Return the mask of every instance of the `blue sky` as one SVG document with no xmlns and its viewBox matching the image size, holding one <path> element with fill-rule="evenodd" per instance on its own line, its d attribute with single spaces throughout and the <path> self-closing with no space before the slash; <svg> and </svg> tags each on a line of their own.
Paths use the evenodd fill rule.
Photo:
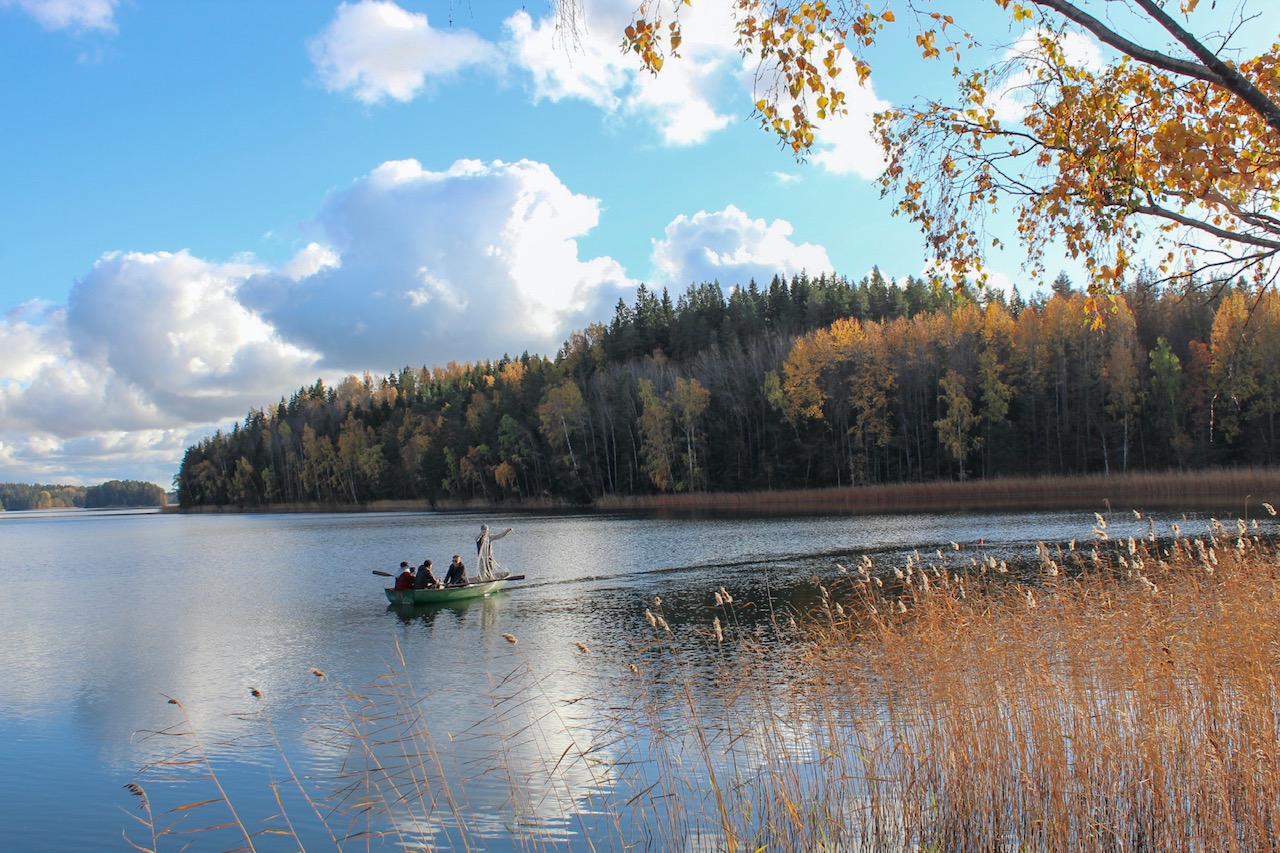
<svg viewBox="0 0 1280 853">
<path fill-rule="evenodd" d="M 635 0 L 590 0 L 583 39 L 576 49 L 552 38 L 547 7 L 540 2 L 244 0 L 0 0 L 0 354 L 0 481 L 87 483 L 135 477 L 168 486 L 187 445 L 316 379 L 533 352 L 553 354 L 571 331 L 609 317 L 619 297 L 630 301 L 639 282 L 680 293 L 690 284 L 715 279 L 727 286 L 808 270 L 861 278 L 874 264 L 895 278 L 923 271 L 922 238 L 877 193 L 880 158 L 866 135 L 868 113 L 916 96 L 944 78 L 946 69 L 900 50 L 875 57 L 870 87 L 850 94 L 851 115 L 827 129 L 811 161 L 798 164 L 751 120 L 752 69 L 733 51 L 720 0 L 700 0 L 685 20 L 686 58 L 650 79 L 617 46 Z M 1016 280 L 1017 260 L 997 259 L 996 272 Z M 1011 36 L 992 36 L 992 58 Z"/>
</svg>

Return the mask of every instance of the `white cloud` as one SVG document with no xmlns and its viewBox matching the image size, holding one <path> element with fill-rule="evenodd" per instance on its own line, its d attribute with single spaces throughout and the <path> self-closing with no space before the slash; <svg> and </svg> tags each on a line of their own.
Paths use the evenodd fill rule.
<svg viewBox="0 0 1280 853">
<path fill-rule="evenodd" d="M 568 42 L 553 20 L 546 18 L 535 24 L 527 12 L 520 10 L 505 22 L 509 40 L 508 47 L 516 63 L 531 74 L 535 99 L 561 100 L 579 99 L 607 111 L 618 110 L 623 102 L 620 92 L 626 89 L 632 76 L 630 67 L 619 54 L 616 43 L 609 49 L 598 39 L 584 39 L 578 42 Z"/>
<path fill-rule="evenodd" d="M 652 261 L 660 277 L 671 287 L 716 280 L 725 285 L 744 285 L 751 279 L 766 283 L 776 274 L 786 277 L 805 271 L 815 275 L 834 270 L 824 248 L 809 243 L 797 244 L 791 241 L 793 230 L 791 224 L 780 219 L 769 223 L 762 219 L 751 219 L 746 213 L 731 205 L 721 211 L 710 213 L 702 211 L 691 217 L 679 216 L 666 227 L 664 240 L 654 242 Z"/>
<path fill-rule="evenodd" d="M 235 290 L 254 267 L 243 264 L 214 264 L 180 253 L 118 253 L 105 256 L 75 285 L 65 308 L 30 302 L 4 315 L 0 327 L 0 478 L 29 481 L 51 475 L 66 483 L 66 471 L 75 470 L 82 483 L 120 476 L 119 469 L 144 470 L 156 481 L 166 485 L 193 430 L 199 435 L 211 431 L 211 424 L 242 416 L 250 406 L 261 405 L 314 377 L 318 356 L 281 340 L 269 326 L 238 303 Z"/>
<path fill-rule="evenodd" d="M 642 71 L 637 57 L 619 51 L 619 40 L 636 7 L 632 0 L 610 0 L 588 5 L 572 40 L 550 15 L 536 22 L 522 10 L 507 20 L 508 41 L 505 47 L 514 64 L 530 73 L 535 99 L 579 99 L 609 113 L 638 119 L 656 128 L 667 145 L 700 145 L 735 119 L 723 104 L 736 98 L 744 107 L 757 99 L 759 82 L 769 74 L 737 51 L 731 4 L 723 0 L 711 0 L 680 10 L 681 39 L 680 58 L 667 61 L 658 76 Z M 884 157 L 872 136 L 871 115 L 892 106 L 877 96 L 870 82 L 863 86 L 851 83 L 846 93 L 848 113 L 823 121 L 812 160 L 822 169 L 835 174 L 874 178 L 884 169 Z M 857 80 L 851 61 L 845 54 L 842 80 Z M 791 102 L 782 103 L 783 112 L 790 111 Z"/>
<path fill-rule="evenodd" d="M 635 117 L 657 128 L 666 144 L 687 145 L 701 143 L 733 119 L 716 106 L 726 85 L 732 81 L 740 66 L 727 5 L 710 0 L 682 11 L 683 58 L 668 62 L 657 77 L 641 70 L 637 57 L 619 51 L 620 38 L 636 7 L 630 0 L 588 3 L 575 38 L 569 38 L 550 15 L 535 23 L 525 10 L 518 12 L 506 21 L 508 41 L 504 48 L 512 55 L 512 62 L 530 72 L 536 99 L 580 99 L 608 112 Z"/>
<path fill-rule="evenodd" d="M 330 198 L 317 219 L 328 244 L 312 243 L 275 270 L 252 259 L 217 264 L 180 252 L 122 252 L 105 255 L 75 284 L 65 307 L 32 300 L 0 316 L 0 479 L 68 481 L 68 469 L 91 482 L 89 470 L 113 477 L 112 466 L 168 470 L 155 481 L 167 484 L 187 443 L 322 376 L 332 383 L 344 373 L 500 357 L 505 352 L 555 352 L 571 332 L 606 314 L 617 298 L 635 287 L 612 258 L 579 259 L 577 241 L 598 223 L 599 202 L 570 191 L 545 165 L 527 161 L 511 164 L 463 160 L 442 172 L 425 171 L 416 161 L 389 161 Z"/>
<path fill-rule="evenodd" d="M 341 3 L 328 27 L 308 43 L 309 52 L 322 84 L 329 90 L 348 94 L 365 103 L 375 103 L 387 99 L 410 101 L 421 92 L 429 78 L 448 75 L 468 66 L 498 61 L 498 54 L 491 44 L 473 33 L 463 30 L 442 30 L 431 27 L 425 14 L 410 13 L 389 0 L 362 0 L 356 3 Z"/>
<path fill-rule="evenodd" d="M 298 279 L 263 273 L 247 280 L 240 298 L 288 338 L 325 354 L 325 364 L 340 370 L 393 370 L 406 365 L 441 364 L 449 360 L 481 360 L 523 350 L 554 353 L 570 332 L 603 315 L 619 296 L 635 287 L 612 258 L 579 259 L 577 239 L 597 226 L 599 201 L 573 193 L 544 164 L 528 161 L 512 163 L 461 160 L 441 173 L 426 170 L 415 160 L 387 162 L 328 200 L 318 219 L 339 263 Z"/>
<path fill-rule="evenodd" d="M 289 278 L 296 281 L 316 274 L 326 268 L 340 266 L 342 260 L 331 248 L 312 242 L 300 251 L 280 268 L 280 273 Z"/>
<path fill-rule="evenodd" d="M 168 423 L 175 417 L 186 423 L 223 416 L 231 404 L 243 409 L 312 372 L 318 356 L 281 339 L 265 321 L 238 303 L 236 290 L 247 276 L 260 270 L 247 264 L 213 264 L 183 253 L 129 253 L 104 256 L 72 290 L 67 312 L 67 328 L 75 357 L 82 363 L 110 371 L 113 377 L 135 389 Z"/>
<path fill-rule="evenodd" d="M 15 8 L 31 16 L 43 27 L 50 30 L 69 29 L 115 31 L 114 11 L 120 0 L 0 0 L 0 8 Z"/>
<path fill-rule="evenodd" d="M 407 101 L 420 95 L 428 79 L 479 63 L 500 67 L 504 61 L 528 73 L 534 101 L 581 100 L 612 116 L 630 119 L 656 129 L 663 143 L 677 147 L 701 144 L 736 119 L 724 105 L 737 99 L 744 107 L 755 100 L 760 70 L 739 55 L 729 0 L 711 0 L 680 9 L 681 58 L 669 60 L 657 76 L 644 71 L 636 56 L 619 51 L 620 36 L 636 10 L 633 0 L 603 0 L 586 5 L 570 25 L 549 14 L 535 20 L 526 10 L 518 10 L 505 21 L 505 40 L 497 46 L 470 32 L 432 29 L 425 15 L 411 13 L 386 0 L 365 0 L 341 5 L 328 27 L 308 44 L 312 58 L 325 87 L 371 103 L 390 98 Z M 847 114 L 825 121 L 813 161 L 829 172 L 872 178 L 883 168 L 883 157 L 870 136 L 870 115 L 889 106 L 867 86 L 850 85 Z M 855 79 L 851 64 L 844 79 Z"/>
<path fill-rule="evenodd" d="M 317 378 L 333 384 L 345 374 L 495 358 L 525 350 L 551 355 L 571 333 L 609 314 L 618 299 L 632 296 L 636 285 L 610 257 L 581 257 L 578 241 L 598 226 L 600 202 L 570 190 L 544 163 L 459 161 L 439 172 L 407 160 L 386 162 L 327 199 L 314 222 L 322 238 L 274 268 L 248 256 L 232 262 L 215 262 L 178 252 L 118 252 L 105 255 L 75 284 L 64 306 L 33 300 L 0 315 L 0 480 L 94 482 L 122 476 L 168 484 L 186 446 Z M 790 242 L 790 225 L 753 220 L 731 208 L 674 221 L 660 247 L 667 273 L 686 281 L 830 268 L 823 250 Z"/>
<path fill-rule="evenodd" d="M 892 104 L 877 97 L 870 79 L 863 85 L 851 84 L 845 93 L 847 112 L 820 122 L 812 159 L 815 164 L 826 171 L 840 175 L 852 175 L 869 180 L 876 178 L 887 165 L 885 155 L 873 135 L 873 114 L 890 108 Z M 856 74 L 851 68 L 842 77 L 846 80 L 856 80 Z"/>
<path fill-rule="evenodd" d="M 1040 30 L 1032 30 L 1022 34 L 1014 45 L 1001 57 L 1004 69 L 999 85 L 995 87 L 990 98 L 997 118 L 1004 122 L 1019 122 L 1035 97 L 1034 90 L 1037 84 L 1035 67 L 1042 62 L 1043 52 L 1039 39 L 1046 33 Z M 1095 73 L 1103 69 L 1105 64 L 1099 45 L 1092 39 L 1076 32 L 1068 32 L 1058 36 L 1058 42 L 1068 63 Z"/>
</svg>

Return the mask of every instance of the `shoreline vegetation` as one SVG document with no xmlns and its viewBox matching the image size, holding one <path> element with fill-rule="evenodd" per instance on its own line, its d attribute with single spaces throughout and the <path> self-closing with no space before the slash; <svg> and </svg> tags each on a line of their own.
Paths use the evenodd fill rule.
<svg viewBox="0 0 1280 853">
<path fill-rule="evenodd" d="M 563 501 L 563 505 L 678 506 L 752 493 L 952 481 L 964 482 L 1146 471 L 1193 471 L 1276 465 L 1280 457 L 1280 399 L 1270 367 L 1280 359 L 1280 294 L 1268 291 L 1252 299 L 1236 284 L 1178 293 L 1138 280 L 1116 299 L 1101 330 L 1088 327 L 1087 297 L 1060 280 L 1050 295 L 1024 304 L 1020 299 L 933 291 L 924 282 L 893 288 L 874 276 L 856 284 L 841 278 L 775 280 L 766 288 L 701 286 L 681 296 L 638 289 L 634 307 L 619 301 L 614 319 L 573 334 L 554 358 L 526 353 L 483 362 L 406 368 L 383 376 L 347 376 L 334 386 L 319 379 L 188 447 L 174 484 L 180 506 L 261 507 L 427 501 L 439 507 L 491 501 Z"/>
<path fill-rule="evenodd" d="M 1106 515 L 1097 512 L 1092 542 L 1039 548 L 1037 561 L 1024 572 L 963 546 L 885 567 L 868 558 L 819 580 L 807 605 L 767 611 L 720 588 L 694 620 L 679 620 L 656 599 L 642 611 L 636 645 L 615 656 L 563 638 L 575 670 L 590 669 L 613 690 L 598 696 L 561 696 L 545 670 L 549 652 L 506 634 L 507 652 L 495 659 L 485 718 L 448 737 L 423 714 L 433 688 L 415 680 L 398 646 L 387 676 L 355 692 L 314 670 L 316 690 L 332 696 L 335 723 L 317 722 L 320 743 L 340 759 L 333 779 L 297 776 L 272 723 L 272 698 L 251 687 L 250 710 L 236 715 L 287 768 L 287 780 L 275 780 L 272 831 L 305 846 L 309 836 L 340 847 L 384 840 L 404 848 L 479 849 L 500 825 L 512 849 L 560 849 L 585 836 L 593 849 L 842 850 L 1263 850 L 1280 843 L 1280 620 L 1280 559 L 1275 506 L 1259 499 L 1254 520 L 1157 525 L 1138 538 L 1111 538 Z M 238 810 L 182 704 L 173 698 L 179 720 L 155 735 L 179 746 L 127 787 L 138 807 L 129 840 L 137 850 L 169 849 L 207 832 L 249 848 L 262 831 Z M 147 797 L 155 778 L 213 791 L 176 806 Z M 493 781 L 510 790 L 489 815 L 472 812 L 469 791 Z M 165 801 L 181 795 L 180 788 L 155 786 Z M 783 643 L 762 639 L 760 618 Z"/>
<path fill-rule="evenodd" d="M 1030 477 L 749 492 L 702 492 L 656 495 L 605 495 L 586 505 L 558 499 L 456 500 L 383 500 L 357 504 L 300 503 L 244 508 L 229 505 L 194 507 L 166 506 L 163 512 L 216 513 L 380 512 L 417 511 L 500 511 L 514 514 L 555 511 L 691 514 L 841 514 L 920 513 L 1028 510 L 1141 510 L 1213 511 L 1246 519 L 1259 515 L 1261 496 L 1280 494 L 1280 468 L 1253 467 L 1179 472 L 1139 472 L 1058 477 Z"/>
<path fill-rule="evenodd" d="M 154 483 L 131 480 L 112 480 L 91 486 L 14 483 L 0 483 L 0 512 L 15 511 L 70 509 L 97 509 L 163 507 L 167 505 L 167 496 L 163 489 Z"/>
</svg>

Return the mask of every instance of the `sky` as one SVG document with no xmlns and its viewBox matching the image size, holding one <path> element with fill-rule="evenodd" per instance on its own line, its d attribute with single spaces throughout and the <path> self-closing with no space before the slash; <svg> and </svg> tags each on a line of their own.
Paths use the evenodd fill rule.
<svg viewBox="0 0 1280 853">
<path fill-rule="evenodd" d="M 545 3 L 513 0 L 0 0 L 0 431 L 0 482 L 92 484 L 111 479 L 143 479 L 169 488 L 187 446 L 316 380 L 529 353 L 553 356 L 572 332 L 611 317 L 619 298 L 632 302 L 638 284 L 679 294 L 692 284 L 718 280 L 725 287 L 808 271 L 860 279 L 875 265 L 892 278 L 924 272 L 923 238 L 878 192 L 881 155 L 868 136 L 871 114 L 945 83 L 945 68 L 902 51 L 875 56 L 869 85 L 849 92 L 850 114 L 825 126 L 811 158 L 798 162 L 752 119 L 755 67 L 735 51 L 724 0 L 699 0 L 684 16 L 685 57 L 652 78 L 618 48 L 635 0 L 589 0 L 576 41 L 558 33 Z M 1017 259 L 994 258 L 996 280 L 1017 280 Z M 1014 36 L 996 31 L 984 49 L 997 58 Z"/>
</svg>

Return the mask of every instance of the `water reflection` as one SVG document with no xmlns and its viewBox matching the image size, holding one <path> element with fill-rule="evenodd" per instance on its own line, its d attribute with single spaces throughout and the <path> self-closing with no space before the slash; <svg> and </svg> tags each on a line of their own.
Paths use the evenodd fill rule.
<svg viewBox="0 0 1280 853">
<path fill-rule="evenodd" d="M 1035 542 L 1091 538 L 1093 516 L 1045 513 L 971 516 L 691 519 L 572 515 L 516 517 L 398 513 L 377 515 L 227 516 L 109 515 L 5 518 L 0 534 L 0 767 L 27 766 L 32 755 L 42 756 L 28 775 L 0 774 L 0 808 L 14 849 L 99 848 L 119 845 L 121 787 L 141 765 L 165 757 L 165 748 L 134 733 L 173 725 L 173 710 L 162 697 L 178 696 L 228 778 L 243 786 L 245 813 L 267 817 L 280 809 L 263 778 L 288 774 L 262 728 L 253 730 L 265 749 L 245 749 L 246 715 L 265 710 L 298 775 L 313 780 L 345 779 L 354 746 L 316 739 L 316 725 L 343 731 L 349 694 L 362 696 L 381 681 L 402 677 L 417 691 L 407 705 L 441 757 L 437 771 L 466 793 L 456 806 L 499 850 L 531 832 L 557 838 L 591 829 L 616 838 L 628 821 L 617 807 L 650 783 L 621 776 L 639 758 L 604 725 L 641 701 L 654 728 L 646 734 L 674 763 L 689 746 L 680 708 L 725 720 L 724 738 L 743 733 L 754 697 L 744 697 L 743 721 L 716 689 L 719 666 L 752 664 L 767 674 L 769 644 L 789 642 L 789 617 L 818 606 L 817 580 L 832 582 L 866 555 L 887 567 L 915 552 L 957 564 L 979 553 L 1033 555 Z M 481 521 L 516 529 L 495 546 L 502 564 L 529 578 L 489 598 L 407 609 L 386 606 L 377 570 L 464 553 Z M 99 780 L 85 795 L 82 820 L 53 827 L 24 820 L 61 792 L 84 789 L 84 779 Z M 430 836 L 450 831 L 436 812 L 391 811 L 401 827 Z M 1147 521 L 1117 516 L 1108 530 L 1113 537 L 1145 533 Z M 672 634 L 648 626 L 645 608 L 660 612 Z M 728 609 L 714 603 L 721 587 L 734 598 Z M 752 643 L 765 650 L 755 657 L 733 657 Z M 483 763 L 484 749 L 497 750 L 500 764 Z M 689 703 L 683 683 L 704 685 Z M 716 618 L 732 641 L 714 640 Z"/>
</svg>

